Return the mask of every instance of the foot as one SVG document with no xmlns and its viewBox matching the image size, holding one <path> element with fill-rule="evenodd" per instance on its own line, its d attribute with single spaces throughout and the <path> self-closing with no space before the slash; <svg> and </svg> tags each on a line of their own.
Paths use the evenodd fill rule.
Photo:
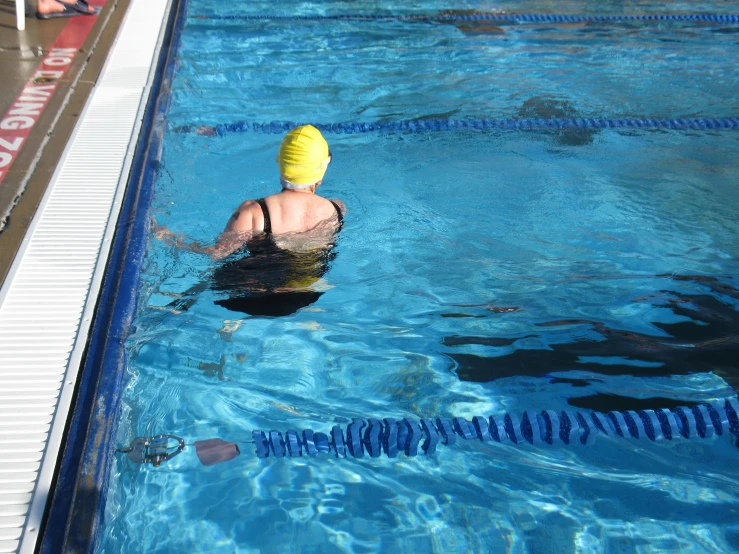
<svg viewBox="0 0 739 554">
<path fill-rule="evenodd" d="M 69 6 L 74 6 L 77 11 L 89 13 L 91 15 L 96 15 L 97 11 L 88 5 L 87 2 L 80 1 L 75 4 L 75 2 L 63 2 L 56 0 L 37 0 L 37 14 L 46 15 L 64 12 L 65 8 L 65 4 Z"/>
</svg>

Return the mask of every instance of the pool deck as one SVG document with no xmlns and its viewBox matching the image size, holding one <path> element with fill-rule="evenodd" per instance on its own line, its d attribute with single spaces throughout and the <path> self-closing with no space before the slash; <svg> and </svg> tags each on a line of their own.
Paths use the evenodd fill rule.
<svg viewBox="0 0 739 554">
<path fill-rule="evenodd" d="M 68 418 L 75 406 L 80 372 L 120 210 L 155 73 L 156 55 L 162 43 L 170 4 L 169 0 L 88 0 L 91 5 L 103 7 L 100 15 L 42 21 L 27 16 L 25 31 L 17 31 L 14 0 L 0 0 L 0 167 L 0 353 L 0 553 L 69 552 L 66 543 L 40 548 L 50 504 L 54 501 L 56 475 L 68 433 Z"/>
<path fill-rule="evenodd" d="M 80 114 L 97 80 L 131 0 L 108 0 L 76 55 L 72 61 L 45 108 L 37 119 L 0 186 L 0 287 L 4 280 L 77 122 Z M 2 80 L 0 87 L 0 116 L 7 114 L 70 19 L 39 20 L 27 9 L 26 30 L 17 31 L 14 0 L 0 0 L 0 73 Z"/>
</svg>

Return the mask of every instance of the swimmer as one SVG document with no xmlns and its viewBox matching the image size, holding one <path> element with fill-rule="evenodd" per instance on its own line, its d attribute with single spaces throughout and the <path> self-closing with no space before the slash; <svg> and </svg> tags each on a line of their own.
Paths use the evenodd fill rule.
<svg viewBox="0 0 739 554">
<path fill-rule="evenodd" d="M 153 222 L 153 231 L 157 238 L 182 249 L 208 255 L 215 260 L 225 258 L 244 246 L 251 238 L 262 234 L 289 247 L 302 241 L 298 235 L 316 229 L 323 221 L 334 220 L 338 225 L 343 219 L 347 207 L 339 200 L 329 200 L 315 194 L 332 159 L 328 145 L 318 129 L 308 124 L 291 130 L 282 141 L 277 158 L 280 171 L 281 192 L 261 199 L 245 201 L 233 212 L 223 232 L 213 246 L 204 246 L 196 242 L 186 242 L 183 237 Z M 281 240 L 279 235 L 288 235 Z"/>
<path fill-rule="evenodd" d="M 316 127 L 305 125 L 293 129 L 283 138 L 277 158 L 280 174 L 281 192 L 260 199 L 244 201 L 233 213 L 214 245 L 206 246 L 189 241 L 152 221 L 153 232 L 157 238 L 184 250 L 208 255 L 219 262 L 208 281 L 195 286 L 185 296 L 211 288 L 228 296 L 215 302 L 231 310 L 253 315 L 287 316 L 316 301 L 326 289 L 318 286 L 335 255 L 333 249 L 336 235 L 341 227 L 347 207 L 339 200 L 328 200 L 316 194 L 332 159 L 327 143 Z M 179 300 L 168 307 L 174 312 L 185 310 L 192 302 Z"/>
<path fill-rule="evenodd" d="M 550 96 L 543 95 L 527 99 L 518 111 L 518 115 L 523 118 L 544 119 L 568 119 L 580 117 L 574 106 L 566 100 Z M 559 129 L 543 133 L 554 136 L 554 141 L 563 146 L 582 146 L 591 144 L 598 131 L 594 129 Z"/>
<path fill-rule="evenodd" d="M 450 22 L 466 36 L 475 35 L 501 35 L 506 32 L 498 25 L 493 24 L 488 20 L 464 20 L 444 19 L 451 16 L 495 15 L 499 12 L 488 12 L 472 9 L 449 9 L 440 11 L 438 15 L 441 16 L 440 21 L 445 22 Z"/>
</svg>

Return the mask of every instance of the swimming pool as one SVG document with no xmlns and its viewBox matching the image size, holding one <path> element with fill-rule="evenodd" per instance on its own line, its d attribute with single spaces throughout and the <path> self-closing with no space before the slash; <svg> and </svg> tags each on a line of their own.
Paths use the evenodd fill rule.
<svg viewBox="0 0 739 554">
<path fill-rule="evenodd" d="M 291 316 L 246 318 L 215 304 L 215 293 L 204 290 L 179 314 L 160 309 L 204 279 L 212 262 L 150 240 L 141 280 L 137 318 L 127 341 L 128 364 L 118 439 L 125 446 L 135 437 L 170 433 L 192 441 L 215 437 L 246 443 L 254 429 L 327 429 L 355 417 L 460 416 L 578 407 L 602 411 L 670 407 L 736 395 L 737 268 L 737 134 L 730 130 L 578 129 L 528 132 L 466 129 L 429 132 L 325 133 L 335 157 L 320 193 L 345 200 L 349 210 L 320 300 Z M 275 153 L 282 134 L 253 131 L 204 138 L 191 130 L 235 121 L 372 122 L 490 118 L 721 118 L 736 115 L 736 26 L 684 24 L 491 25 L 459 22 L 222 20 L 195 17 L 224 14 L 398 13 L 389 3 L 242 5 L 192 0 L 183 34 L 151 212 L 159 222 L 204 242 L 216 237 L 236 204 L 277 190 Z M 736 446 L 726 438 L 656 444 L 602 438 L 589 449 L 542 448 L 466 442 L 427 458 L 257 460 L 248 444 L 234 461 L 205 468 L 190 449 L 157 468 L 137 465 L 119 454 L 111 478 L 101 552 L 404 552 L 725 551 L 738 548 Z M 664 13 L 663 4 L 613 2 L 597 6 L 598 13 Z M 551 13 L 546 2 L 453 7 Z M 434 13 L 450 6 L 427 2 L 405 6 L 405 12 Z M 558 13 L 594 13 L 583 2 L 557 3 Z M 696 11 L 690 4 L 668 5 L 675 14 Z M 723 4 L 702 7 L 720 14 Z"/>
</svg>

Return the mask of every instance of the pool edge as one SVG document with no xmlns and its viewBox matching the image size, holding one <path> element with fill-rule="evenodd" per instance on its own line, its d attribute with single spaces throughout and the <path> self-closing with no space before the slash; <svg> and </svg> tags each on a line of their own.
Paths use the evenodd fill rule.
<svg viewBox="0 0 739 554">
<path fill-rule="evenodd" d="M 98 543 L 104 514 L 108 479 L 115 449 L 115 424 L 118 418 L 120 392 L 125 361 L 124 342 L 137 302 L 137 283 L 145 246 L 149 204 L 154 176 L 158 166 L 165 116 L 169 103 L 169 87 L 174 70 L 174 59 L 186 9 L 186 0 L 168 0 L 164 21 L 148 84 L 148 94 L 122 205 L 115 228 L 115 234 L 84 355 L 78 388 L 75 392 L 73 411 L 67 423 L 63 448 L 36 552 L 92 552 Z"/>
</svg>

